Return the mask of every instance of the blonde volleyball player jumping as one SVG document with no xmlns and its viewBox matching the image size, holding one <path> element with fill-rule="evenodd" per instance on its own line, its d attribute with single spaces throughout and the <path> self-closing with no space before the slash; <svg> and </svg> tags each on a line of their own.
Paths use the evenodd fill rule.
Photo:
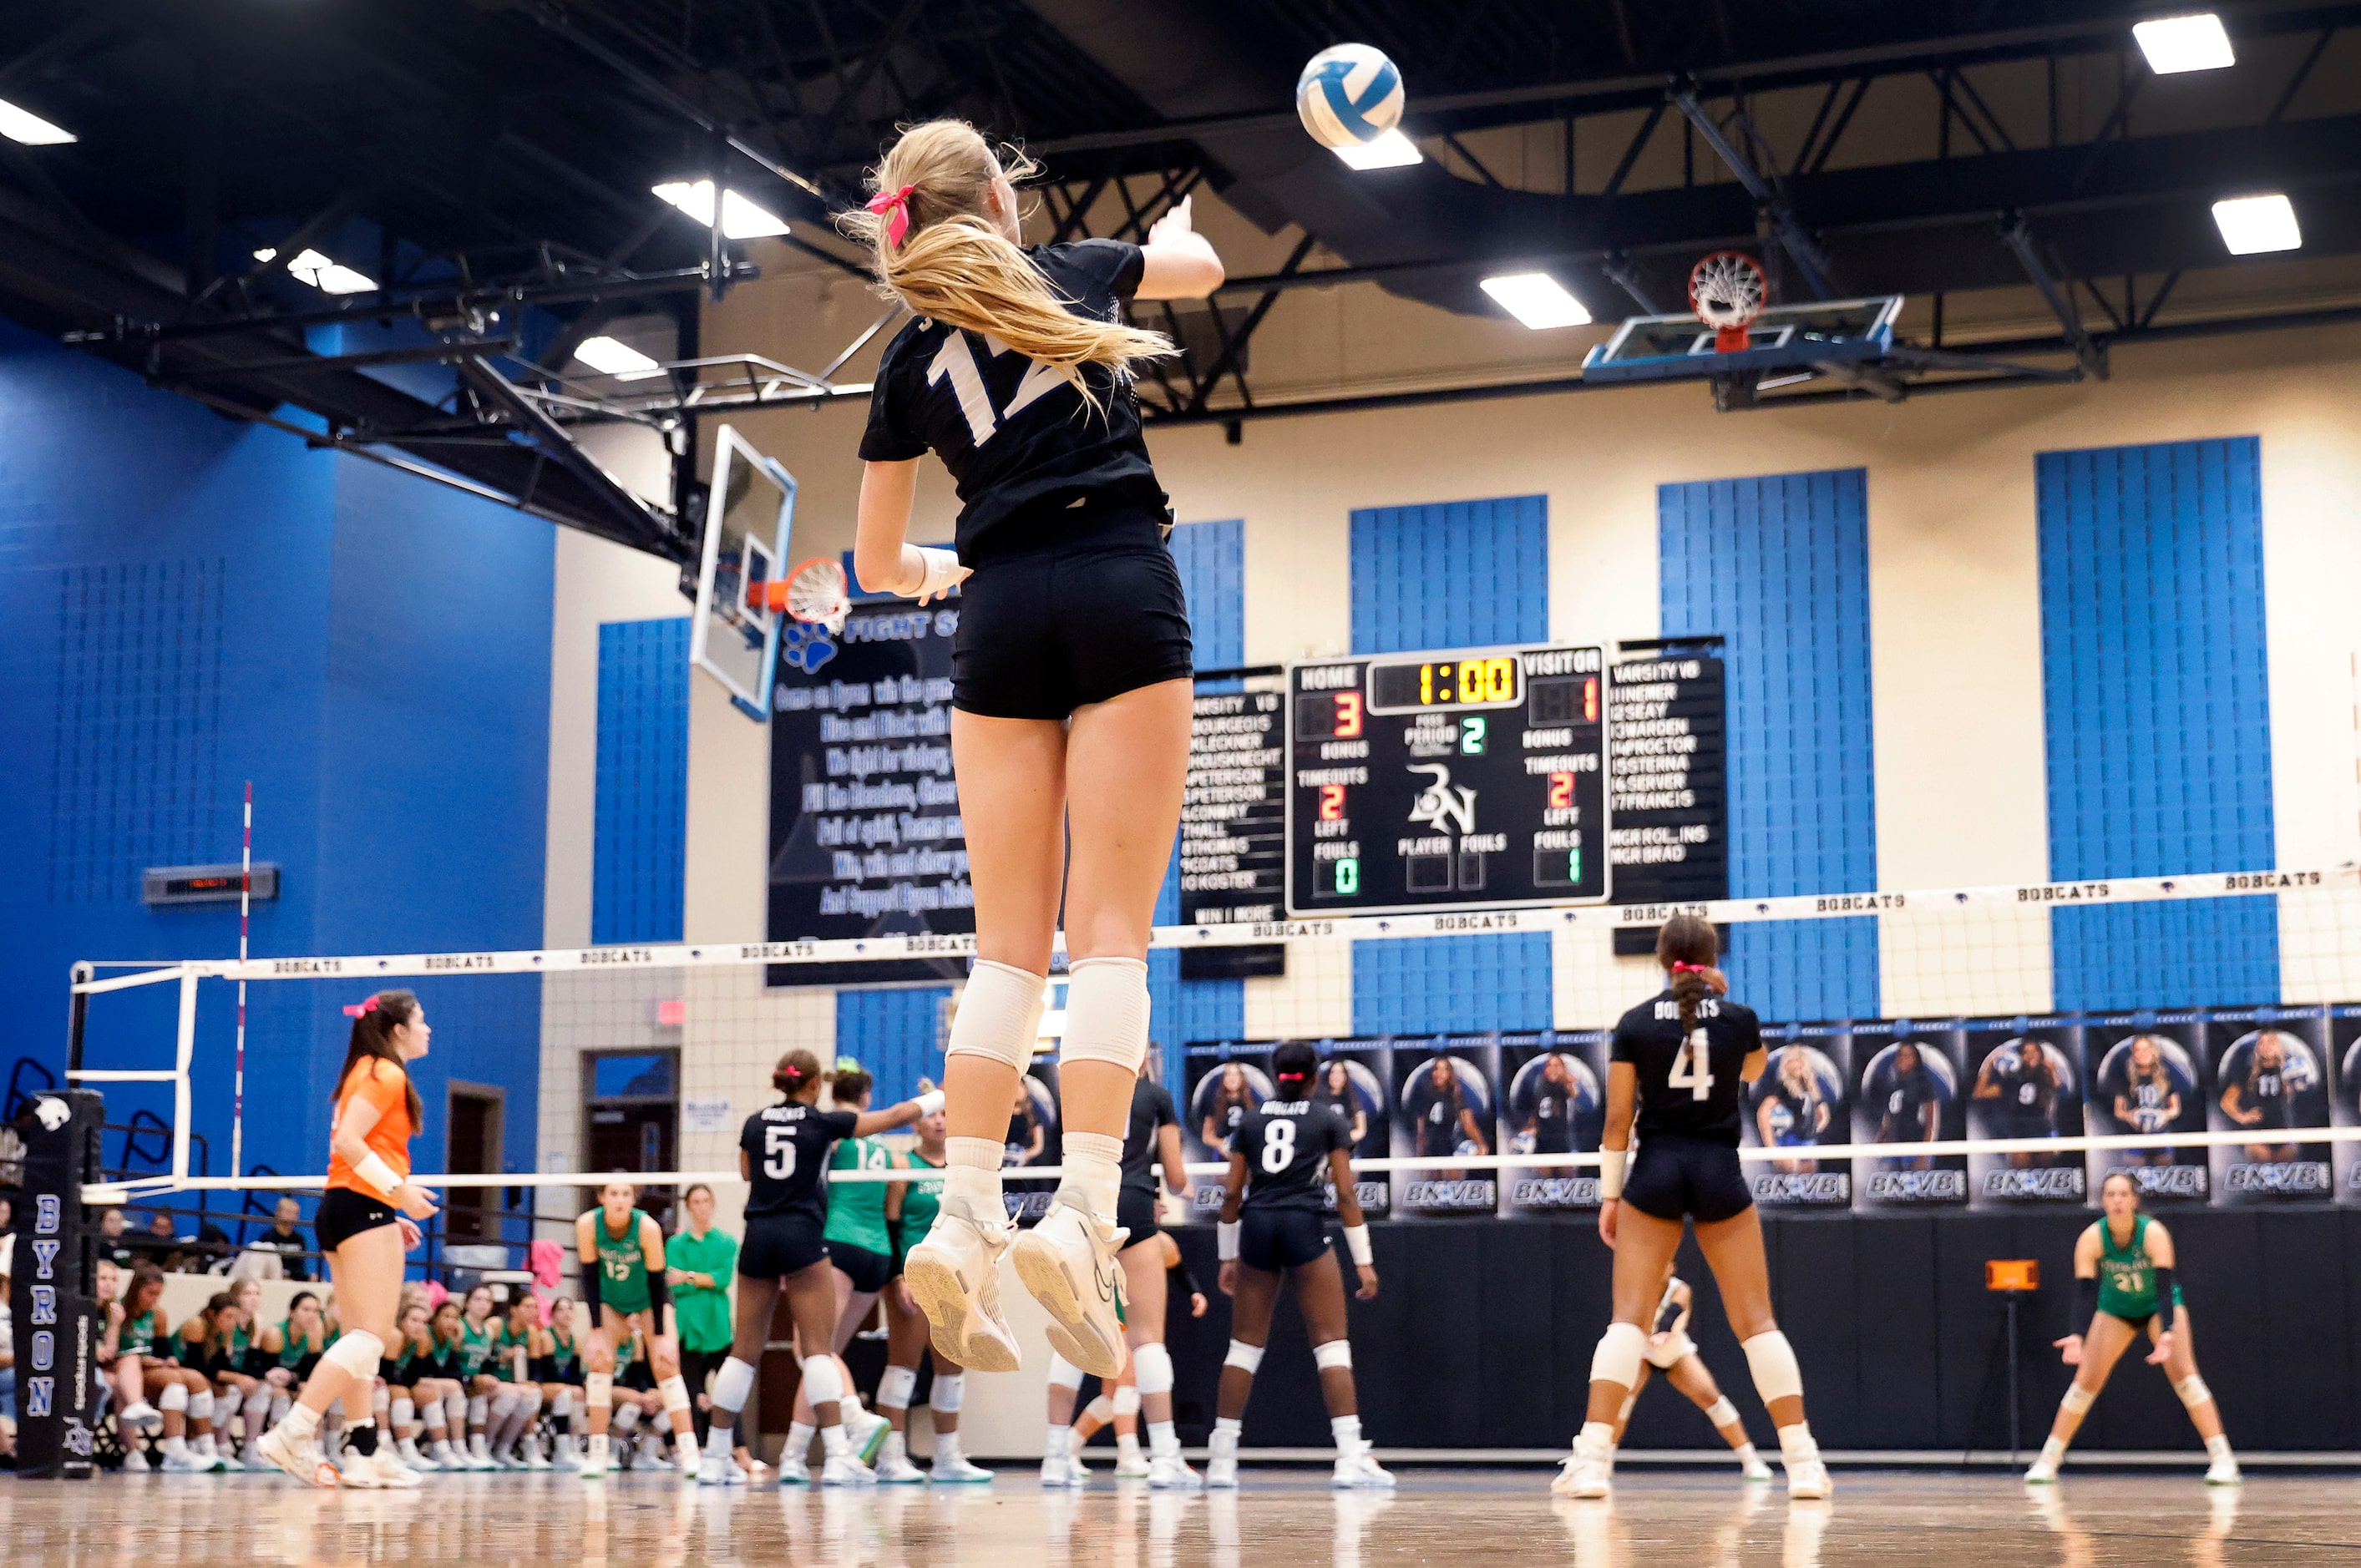
<svg viewBox="0 0 2361 1568">
<path fill-rule="evenodd" d="M 855 565 L 862 587 L 931 600 L 963 584 L 952 654 L 952 754 L 972 867 L 978 954 L 947 1043 L 948 1164 L 939 1221 L 907 1256 L 905 1277 L 945 1356 L 976 1371 L 1015 1370 L 1019 1351 L 998 1310 L 994 1275 L 1004 1251 L 1048 1315 L 1050 1345 L 1076 1365 L 1112 1380 L 1126 1361 L 1116 1298 L 1117 1199 L 1126 1122 L 1148 1027 L 1148 942 L 1182 804 L 1193 689 L 1188 607 L 1164 538 L 1171 517 L 1144 441 L 1130 366 L 1177 351 L 1169 339 L 1122 324 L 1124 301 L 1208 297 L 1224 278 L 1213 248 L 1191 230 L 1185 199 L 1151 227 L 1145 246 L 1101 238 L 1023 248 L 1015 180 L 1033 172 L 1016 154 L 1005 166 L 972 126 L 944 119 L 906 129 L 873 173 L 874 198 L 842 224 L 868 247 L 880 287 L 914 313 L 881 357 L 863 441 Z M 1033 1052 L 1061 899 L 1071 967 L 1060 1071 L 1064 1176 L 1046 1219 L 1018 1238 L 1008 1225 L 999 1181 L 1009 1106 Z M 961 502 L 954 552 L 906 544 L 920 458 L 931 451 L 952 474 Z"/>
</svg>

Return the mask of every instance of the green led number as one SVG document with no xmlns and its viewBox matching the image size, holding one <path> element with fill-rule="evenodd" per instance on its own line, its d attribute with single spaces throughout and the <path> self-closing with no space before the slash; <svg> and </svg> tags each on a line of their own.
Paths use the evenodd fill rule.
<svg viewBox="0 0 2361 1568">
<path fill-rule="evenodd" d="M 1486 753 L 1488 720 L 1481 716 L 1471 716 L 1461 718 L 1460 754 L 1478 757 Z"/>
<path fill-rule="evenodd" d="M 1577 847 L 1568 850 L 1568 877 L 1571 883 L 1577 884 L 1581 883 L 1583 874 L 1581 848 Z"/>
<path fill-rule="evenodd" d="M 1357 894 L 1359 880 L 1358 859 L 1347 858 L 1334 861 L 1334 890 L 1338 896 L 1350 896 Z"/>
</svg>

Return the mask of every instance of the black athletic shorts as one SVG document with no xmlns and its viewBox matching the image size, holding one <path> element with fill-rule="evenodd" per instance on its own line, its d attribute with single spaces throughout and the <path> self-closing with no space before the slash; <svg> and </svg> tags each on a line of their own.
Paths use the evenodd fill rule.
<svg viewBox="0 0 2361 1568">
<path fill-rule="evenodd" d="M 1650 1216 L 1677 1223 L 1686 1216 L 1708 1223 L 1733 1218 L 1752 1205 L 1752 1193 L 1733 1144 L 1660 1134 L 1642 1142 L 1626 1175 L 1622 1199 Z"/>
<path fill-rule="evenodd" d="M 1130 1186 L 1119 1188 L 1115 1223 L 1129 1232 L 1124 1245 L 1127 1248 L 1154 1239 L 1159 1230 L 1155 1201 L 1152 1192 Z"/>
<path fill-rule="evenodd" d="M 748 1218 L 736 1267 L 739 1274 L 755 1278 L 778 1279 L 828 1259 L 829 1254 L 822 1237 L 823 1223 L 808 1215 L 793 1213 Z"/>
<path fill-rule="evenodd" d="M 1060 720 L 1079 707 L 1104 701 L 1143 686 L 1191 675 L 1193 653 L 1185 597 L 1179 572 L 1163 540 L 1164 514 L 1124 507 L 1085 521 L 1083 508 L 1058 511 L 1006 545 L 995 544 L 962 584 L 952 652 L 953 706 L 971 713 L 999 718 Z"/>
<path fill-rule="evenodd" d="M 881 1292 L 892 1277 L 894 1260 L 891 1255 L 874 1252 L 848 1242 L 829 1240 L 825 1243 L 827 1255 L 836 1268 L 850 1279 L 856 1292 L 873 1294 Z"/>
<path fill-rule="evenodd" d="M 1289 1208 L 1243 1212 L 1239 1245 L 1239 1262 L 1266 1272 L 1275 1273 L 1314 1262 L 1328 1250 L 1323 1212 L 1306 1208 Z"/>
<path fill-rule="evenodd" d="M 346 1240 L 366 1231 L 397 1223 L 397 1212 L 390 1204 L 374 1196 L 353 1189 L 328 1188 L 315 1212 L 314 1226 L 320 1252 L 332 1253 Z"/>
</svg>

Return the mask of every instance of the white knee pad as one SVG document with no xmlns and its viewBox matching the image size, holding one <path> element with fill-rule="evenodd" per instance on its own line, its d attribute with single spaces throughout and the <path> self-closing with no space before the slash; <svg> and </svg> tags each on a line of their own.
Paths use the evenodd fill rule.
<svg viewBox="0 0 2361 1568">
<path fill-rule="evenodd" d="M 610 1409 L 612 1404 L 612 1374 L 593 1372 L 587 1375 L 585 1380 L 585 1405 L 588 1409 Z"/>
<path fill-rule="evenodd" d="M 549 1406 L 554 1418 L 560 1420 L 569 1420 L 573 1411 L 573 1395 L 570 1389 L 562 1388 Z"/>
<path fill-rule="evenodd" d="M 1022 1073 L 1030 1063 L 1047 999 L 1046 979 L 1021 969 L 985 959 L 975 961 L 953 1018 L 946 1055 L 978 1054 L 1006 1063 Z"/>
<path fill-rule="evenodd" d="M 1224 1366 L 1237 1366 L 1251 1375 L 1257 1372 L 1264 1354 L 1264 1347 L 1249 1344 L 1232 1338 L 1224 1360 Z"/>
<path fill-rule="evenodd" d="M 351 1331 L 345 1333 L 325 1351 L 322 1358 L 324 1363 L 335 1365 L 349 1372 L 353 1377 L 366 1385 L 374 1379 L 383 1350 L 382 1341 L 366 1331 Z"/>
<path fill-rule="evenodd" d="M 519 1409 L 529 1418 L 538 1413 L 543 1406 L 544 1397 L 539 1387 L 534 1385 L 526 1385 L 522 1387 L 519 1398 Z"/>
<path fill-rule="evenodd" d="M 734 1414 L 741 1410 L 752 1389 L 756 1376 L 756 1367 L 752 1364 L 733 1356 L 724 1362 L 715 1377 L 711 1396 L 715 1408 Z"/>
<path fill-rule="evenodd" d="M 418 1413 L 429 1435 L 448 1435 L 445 1412 L 445 1407 L 442 1399 L 430 1399 L 419 1408 Z"/>
<path fill-rule="evenodd" d="M 612 1424 L 617 1434 L 628 1434 L 637 1424 L 643 1413 L 642 1408 L 635 1399 L 625 1403 L 614 1413 Z"/>
<path fill-rule="evenodd" d="M 917 1376 L 916 1368 L 888 1365 L 881 1376 L 876 1403 L 879 1407 L 906 1409 L 909 1406 L 914 1393 Z"/>
<path fill-rule="evenodd" d="M 273 1426 L 284 1419 L 291 1407 L 291 1398 L 288 1393 L 282 1390 L 274 1392 L 269 1410 L 269 1420 Z"/>
<path fill-rule="evenodd" d="M 190 1420 L 210 1421 L 213 1417 L 216 1403 L 215 1397 L 210 1389 L 201 1389 L 190 1397 L 187 1411 Z"/>
<path fill-rule="evenodd" d="M 372 1412 L 379 1417 L 386 1416 L 390 1409 L 390 1390 L 380 1383 L 372 1392 Z"/>
<path fill-rule="evenodd" d="M 929 1408 L 939 1414 L 955 1414 L 960 1410 L 963 1398 L 964 1377 L 962 1374 L 937 1374 L 930 1387 Z"/>
<path fill-rule="evenodd" d="M 467 1420 L 471 1426 L 483 1426 L 487 1420 L 490 1402 L 487 1396 L 476 1395 L 468 1398 L 467 1404 Z"/>
<path fill-rule="evenodd" d="M 1138 1392 L 1143 1395 L 1169 1394 L 1173 1387 L 1174 1376 L 1171 1360 L 1167 1347 L 1159 1343 L 1137 1346 L 1132 1353 Z"/>
<path fill-rule="evenodd" d="M 1314 1365 L 1319 1369 L 1350 1369 L 1353 1365 L 1351 1347 L 1348 1340 L 1337 1339 L 1313 1346 Z"/>
<path fill-rule="evenodd" d="M 843 1398 L 842 1380 L 833 1358 L 826 1354 L 817 1354 L 806 1358 L 801 1364 L 806 1400 L 815 1408 L 822 1404 L 839 1402 Z"/>
<path fill-rule="evenodd" d="M 414 1403 L 409 1397 L 390 1400 L 390 1414 L 391 1425 L 396 1428 L 405 1428 L 412 1423 L 416 1413 Z"/>
<path fill-rule="evenodd" d="M 1741 1345 L 1746 1355 L 1756 1388 L 1765 1404 L 1783 1398 L 1800 1398 L 1803 1391 L 1799 1367 L 1790 1343 L 1784 1332 L 1775 1329 L 1746 1339 Z"/>
<path fill-rule="evenodd" d="M 447 1417 L 448 1430 L 464 1431 L 470 1400 L 464 1393 L 456 1389 L 446 1394 L 443 1401 L 443 1406 Z"/>
<path fill-rule="evenodd" d="M 234 1387 L 217 1397 L 215 1407 L 216 1417 L 223 1421 L 231 1420 L 239 1413 L 244 1402 L 244 1390 Z"/>
<path fill-rule="evenodd" d="M 1145 959 L 1103 957 L 1080 959 L 1071 965 L 1064 1034 L 1060 1046 L 1060 1061 L 1099 1060 L 1118 1066 L 1127 1073 L 1136 1073 L 1145 1056 L 1149 1026 L 1150 997 Z"/>
<path fill-rule="evenodd" d="M 682 1376 L 676 1374 L 659 1381 L 658 1390 L 664 1410 L 668 1413 L 675 1413 L 691 1409 L 692 1399 Z"/>
<path fill-rule="evenodd" d="M 1619 1321 L 1609 1324 L 1595 1349 L 1589 1380 L 1610 1382 L 1628 1388 L 1637 1388 L 1648 1341 L 1645 1332 L 1635 1324 Z"/>
<path fill-rule="evenodd" d="M 2066 1413 L 2080 1416 L 2087 1412 L 2095 1402 L 2096 1393 L 2076 1381 L 2071 1383 L 2061 1400 L 2061 1409 Z"/>
<path fill-rule="evenodd" d="M 1140 1394 L 1136 1386 L 1119 1386 L 1114 1392 L 1112 1403 L 1112 1413 L 1117 1416 L 1137 1415 L 1140 1406 Z"/>
<path fill-rule="evenodd" d="M 2213 1398 L 2210 1390 L 2200 1376 L 2193 1372 L 2190 1376 L 2174 1384 L 2174 1390 L 2185 1407 L 2192 1409 Z"/>
<path fill-rule="evenodd" d="M 1736 1407 L 1724 1396 L 1705 1410 L 1708 1420 L 1717 1429 L 1723 1429 L 1739 1423 L 1740 1416 Z"/>
<path fill-rule="evenodd" d="M 512 1391 L 505 1390 L 490 1399 L 488 1415 L 489 1423 L 497 1423 L 504 1420 L 514 1412 L 519 1403 L 519 1395 Z"/>
<path fill-rule="evenodd" d="M 186 1387 L 177 1382 L 165 1387 L 156 1402 L 161 1411 L 175 1412 L 186 1412 L 190 1407 L 191 1398 Z"/>
<path fill-rule="evenodd" d="M 1051 1386 L 1078 1391 L 1084 1375 L 1080 1368 L 1053 1352 L 1047 1380 Z"/>
<path fill-rule="evenodd" d="M 1103 1425 L 1112 1420 L 1116 1413 L 1114 1401 L 1108 1395 L 1102 1393 L 1084 1407 L 1084 1414 Z"/>
</svg>

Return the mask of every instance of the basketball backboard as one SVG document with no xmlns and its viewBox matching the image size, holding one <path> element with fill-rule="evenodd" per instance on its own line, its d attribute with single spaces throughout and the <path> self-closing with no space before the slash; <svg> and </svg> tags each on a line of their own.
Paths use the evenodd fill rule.
<svg viewBox="0 0 2361 1568">
<path fill-rule="evenodd" d="M 691 638 L 690 661 L 719 681 L 740 709 L 758 722 L 767 722 L 770 707 L 768 694 L 777 652 L 779 612 L 771 609 L 765 587 L 780 571 L 791 540 L 796 480 L 781 464 L 757 451 L 730 425 L 719 429 Z"/>
<path fill-rule="evenodd" d="M 1586 381 L 1631 382 L 1752 374 L 1882 359 L 1893 349 L 1894 322 L 1905 302 L 1900 295 L 1767 306 L 1748 328 L 1749 346 L 1732 351 L 1717 350 L 1717 332 L 1692 313 L 1628 318 L 1607 343 L 1593 347 L 1583 362 Z"/>
</svg>

